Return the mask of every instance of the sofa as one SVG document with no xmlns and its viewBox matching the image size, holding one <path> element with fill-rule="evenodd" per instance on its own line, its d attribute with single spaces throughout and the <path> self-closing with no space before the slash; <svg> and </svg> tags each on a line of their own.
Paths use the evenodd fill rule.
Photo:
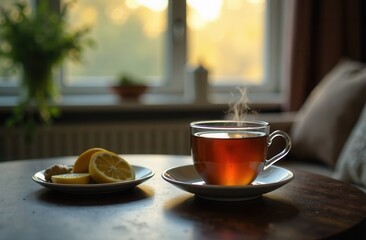
<svg viewBox="0 0 366 240">
<path fill-rule="evenodd" d="M 299 169 L 316 173 L 344 181 L 352 184 L 366 191 L 366 76 L 366 64 L 361 63 L 349 60 L 342 60 L 330 71 L 313 91 L 298 112 L 285 112 L 281 114 L 264 114 L 256 117 L 271 123 L 271 131 L 278 129 L 282 130 L 288 133 L 292 140 L 292 149 L 286 158 L 275 164 L 292 169 Z M 284 144 L 280 138 L 273 141 L 269 149 L 269 157 L 280 151 Z"/>
</svg>

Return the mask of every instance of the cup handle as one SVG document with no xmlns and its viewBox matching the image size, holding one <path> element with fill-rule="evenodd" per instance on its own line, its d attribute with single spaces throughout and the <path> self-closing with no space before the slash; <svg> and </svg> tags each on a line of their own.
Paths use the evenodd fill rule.
<svg viewBox="0 0 366 240">
<path fill-rule="evenodd" d="M 285 147 L 281 152 L 274 156 L 272 158 L 265 161 L 263 169 L 264 170 L 268 169 L 270 166 L 287 155 L 291 148 L 292 142 L 291 144 L 291 140 L 287 133 L 284 133 L 286 132 L 280 130 L 276 130 L 269 135 L 268 140 L 268 146 L 270 146 L 272 142 L 273 139 L 277 137 L 282 137 L 284 138 L 286 142 L 286 146 Z"/>
</svg>

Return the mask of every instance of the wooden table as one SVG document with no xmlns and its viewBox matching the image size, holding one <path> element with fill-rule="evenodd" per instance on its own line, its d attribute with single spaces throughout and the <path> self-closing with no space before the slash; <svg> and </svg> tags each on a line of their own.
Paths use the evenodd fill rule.
<svg viewBox="0 0 366 240">
<path fill-rule="evenodd" d="M 145 166 L 155 171 L 155 176 L 146 182 L 131 190 L 124 192 L 91 196 L 69 195 L 48 190 L 32 181 L 31 176 L 36 172 L 56 163 L 65 164 L 72 164 L 76 158 L 72 157 L 6 162 L 0 164 L 0 239 L 50 239 L 54 240 L 77 239 L 214 239 L 321 239 L 326 238 L 365 239 L 366 203 L 365 193 L 350 185 L 325 177 L 304 172 L 296 171 L 294 181 L 256 200 L 241 202 L 217 202 L 200 199 L 175 187 L 161 178 L 161 173 L 168 168 L 191 163 L 190 157 L 180 156 L 146 155 L 124 155 L 125 159 L 133 164 Z"/>
</svg>

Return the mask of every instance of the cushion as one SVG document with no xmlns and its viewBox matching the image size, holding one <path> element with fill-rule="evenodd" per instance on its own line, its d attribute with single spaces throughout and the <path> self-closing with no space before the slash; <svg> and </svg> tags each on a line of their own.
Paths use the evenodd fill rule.
<svg viewBox="0 0 366 240">
<path fill-rule="evenodd" d="M 365 104 L 361 115 L 356 125 L 352 131 L 343 149 L 337 162 L 334 177 L 341 180 L 366 187 L 366 104 Z"/>
<path fill-rule="evenodd" d="M 321 161 L 330 166 L 334 167 L 341 151 L 349 135 L 357 121 L 366 99 L 366 68 L 365 64 L 348 60 L 343 60 L 330 71 L 312 92 L 299 111 L 295 122 L 291 130 L 293 144 L 292 155 L 298 158 L 315 159 Z"/>
</svg>

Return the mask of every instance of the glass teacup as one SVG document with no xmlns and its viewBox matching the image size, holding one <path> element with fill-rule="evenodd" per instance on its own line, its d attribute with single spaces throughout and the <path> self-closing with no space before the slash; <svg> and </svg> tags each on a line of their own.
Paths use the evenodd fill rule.
<svg viewBox="0 0 366 240">
<path fill-rule="evenodd" d="M 290 138 L 284 131 L 278 130 L 270 133 L 270 124 L 263 121 L 242 121 L 220 120 L 206 121 L 193 122 L 190 124 L 191 134 L 191 150 L 195 168 L 205 182 L 211 185 L 247 185 L 253 182 L 260 172 L 267 169 L 273 164 L 287 155 L 291 148 L 291 142 Z M 272 141 L 275 137 L 283 137 L 286 143 L 285 148 L 279 153 L 267 161 L 267 151 Z"/>
</svg>

